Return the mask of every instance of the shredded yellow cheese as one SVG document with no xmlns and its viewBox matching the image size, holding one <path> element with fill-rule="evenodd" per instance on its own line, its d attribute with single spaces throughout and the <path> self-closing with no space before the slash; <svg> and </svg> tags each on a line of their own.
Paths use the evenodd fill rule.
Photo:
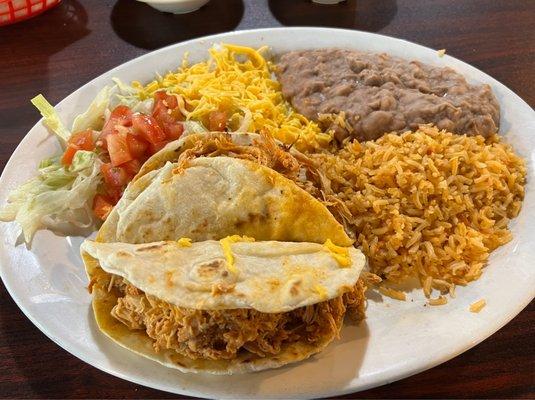
<svg viewBox="0 0 535 400">
<path fill-rule="evenodd" d="M 163 89 L 183 97 L 188 120 L 194 120 L 207 125 L 210 112 L 221 110 L 226 111 L 229 118 L 227 126 L 229 130 L 260 133 L 262 131 L 267 133 L 287 144 L 294 144 L 298 149 L 307 150 L 318 148 L 328 144 L 332 138 L 332 134 L 322 132 L 319 126 L 293 110 L 289 103 L 283 98 L 279 82 L 272 78 L 273 65 L 262 54 L 267 48 L 254 49 L 249 47 L 225 44 L 209 49 L 210 57 L 207 61 L 189 65 L 186 57 L 177 71 L 171 72 L 144 86 L 137 81 L 132 84 L 138 91 L 138 98 L 143 99 L 151 97 L 155 91 Z"/>
<path fill-rule="evenodd" d="M 446 53 L 446 49 L 441 49 L 437 51 L 438 56 L 442 58 Z"/>
<path fill-rule="evenodd" d="M 234 257 L 231 248 L 231 244 L 238 242 L 255 242 L 255 239 L 250 237 L 237 235 L 231 235 L 233 236 L 228 236 L 220 240 L 220 244 L 227 263 L 227 269 L 232 273 L 236 273 L 238 272 L 234 264 Z"/>
<path fill-rule="evenodd" d="M 180 247 L 191 247 L 192 245 L 192 240 L 189 238 L 183 237 L 178 240 L 177 243 Z"/>
<path fill-rule="evenodd" d="M 350 257 L 348 248 L 335 245 L 330 239 L 327 239 L 323 246 L 331 255 L 337 262 L 341 267 L 349 267 L 352 263 L 351 257 Z"/>
</svg>

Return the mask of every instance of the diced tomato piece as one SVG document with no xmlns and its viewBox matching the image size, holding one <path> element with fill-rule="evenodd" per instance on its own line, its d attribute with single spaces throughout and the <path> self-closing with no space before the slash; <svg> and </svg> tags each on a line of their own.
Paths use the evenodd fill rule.
<svg viewBox="0 0 535 400">
<path fill-rule="evenodd" d="M 132 117 L 133 113 L 129 107 L 124 105 L 118 105 L 111 113 L 108 121 L 113 120 L 117 124 L 127 127 L 132 125 Z"/>
<path fill-rule="evenodd" d="M 132 126 L 132 112 L 129 107 L 122 105 L 118 105 L 112 112 L 108 120 L 104 126 L 99 137 L 98 143 L 101 147 L 106 148 L 107 143 L 105 139 L 109 135 L 113 133 L 118 133 L 117 126 L 128 127 Z"/>
<path fill-rule="evenodd" d="M 117 204 L 120 199 L 121 198 L 124 191 L 124 187 L 119 187 L 105 186 L 105 193 L 108 199 L 112 202 L 110 203 L 114 205 Z"/>
<path fill-rule="evenodd" d="M 210 112 L 209 117 L 209 129 L 212 131 L 224 131 L 226 128 L 228 116 L 227 118 L 227 112 L 218 110 L 219 111 L 214 111 Z"/>
<path fill-rule="evenodd" d="M 64 165 L 71 165 L 73 160 L 74 156 L 78 150 L 78 148 L 73 147 L 75 146 L 68 145 L 61 159 L 61 163 Z"/>
<path fill-rule="evenodd" d="M 154 94 L 154 100 L 155 102 L 154 107 L 154 111 L 155 111 L 160 107 L 164 107 L 167 109 L 174 109 L 178 107 L 178 101 L 176 95 L 172 95 L 168 94 L 164 91 L 159 91 Z"/>
<path fill-rule="evenodd" d="M 110 163 L 106 163 L 101 166 L 101 171 L 105 182 L 108 186 L 115 187 L 122 187 L 126 185 L 130 181 L 130 177 L 127 171 L 123 168 L 114 166 Z"/>
<path fill-rule="evenodd" d="M 155 143 L 151 143 L 149 147 L 149 151 L 151 155 L 156 153 L 162 149 L 168 143 L 170 142 L 166 141 L 160 141 L 162 142 Z"/>
<path fill-rule="evenodd" d="M 143 158 L 149 146 L 149 144 L 138 136 L 129 133 L 126 135 L 126 139 L 129 150 L 133 158 L 138 159 Z"/>
<path fill-rule="evenodd" d="M 109 198 L 100 194 L 96 194 L 93 200 L 93 212 L 99 219 L 104 220 L 108 217 L 113 208 L 113 204 Z"/>
<path fill-rule="evenodd" d="M 141 169 L 142 163 L 139 159 L 134 159 L 122 165 L 121 168 L 122 168 L 129 174 L 130 178 L 129 180 L 131 180 L 139 171 Z"/>
<path fill-rule="evenodd" d="M 114 133 L 116 134 L 111 134 L 106 137 L 107 147 L 111 161 L 113 166 L 118 166 L 133 159 L 132 153 L 131 155 L 127 141 L 127 134 L 123 133 Z"/>
<path fill-rule="evenodd" d="M 82 150 L 90 151 L 94 150 L 95 146 L 93 138 L 93 130 L 85 130 L 75 134 L 68 140 L 68 144 L 77 149 Z"/>
<path fill-rule="evenodd" d="M 165 134 L 160 127 L 156 121 L 153 117 L 138 113 L 137 113 L 132 116 L 132 121 L 134 133 L 139 135 L 148 142 L 154 144 L 162 141 L 166 138 Z"/>
<path fill-rule="evenodd" d="M 182 123 L 179 122 L 175 124 L 166 124 L 162 127 L 165 133 L 168 140 L 177 140 L 182 134 L 184 130 L 184 127 Z"/>
<path fill-rule="evenodd" d="M 75 134 L 69 138 L 67 143 L 67 147 L 61 159 L 61 163 L 65 165 L 71 165 L 73 160 L 74 156 L 78 150 L 83 150 L 92 151 L 94 148 L 93 134 L 91 130 L 85 130 L 87 131 L 82 131 Z"/>
<path fill-rule="evenodd" d="M 179 121 L 184 120 L 184 116 L 178 107 L 178 101 L 176 95 L 170 95 L 162 91 L 155 93 L 154 99 L 153 116 L 161 126 L 166 123 L 173 124 Z"/>
</svg>

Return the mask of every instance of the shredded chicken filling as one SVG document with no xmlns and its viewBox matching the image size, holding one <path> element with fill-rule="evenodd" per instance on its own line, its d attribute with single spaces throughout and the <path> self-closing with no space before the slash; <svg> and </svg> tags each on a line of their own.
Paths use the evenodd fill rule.
<svg viewBox="0 0 535 400">
<path fill-rule="evenodd" d="M 111 311 L 112 316 L 133 330 L 144 330 L 153 341 L 154 348 L 157 352 L 163 349 L 171 349 L 182 355 L 195 359 L 233 359 L 243 352 L 249 352 L 261 357 L 279 354 L 284 346 L 299 341 L 314 343 L 326 337 L 338 337 L 345 315 L 357 320 L 363 319 L 365 300 L 364 296 L 365 286 L 361 279 L 348 293 L 334 299 L 284 313 L 264 313 L 251 309 L 211 310 L 198 310 L 179 307 L 146 294 L 118 276 L 106 274 L 106 278 L 92 283 L 97 285 L 103 290 L 113 290 L 118 297 L 117 303 Z"/>
</svg>

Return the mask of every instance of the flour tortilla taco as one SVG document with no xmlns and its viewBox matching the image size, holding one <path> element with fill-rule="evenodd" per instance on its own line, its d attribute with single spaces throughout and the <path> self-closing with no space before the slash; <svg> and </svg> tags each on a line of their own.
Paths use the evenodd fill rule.
<svg viewBox="0 0 535 400">
<path fill-rule="evenodd" d="M 187 237 L 195 241 L 220 238 L 234 234 L 251 236 L 258 240 L 305 241 L 321 243 L 328 239 L 341 246 L 349 246 L 352 242 L 342 226 L 322 203 L 290 180 L 272 169 L 246 159 L 219 156 L 193 158 L 181 163 L 168 161 L 159 169 L 148 172 L 131 183 L 99 232 L 98 240 L 110 242 L 145 243 L 162 240 L 175 240 L 181 237 Z"/>
<path fill-rule="evenodd" d="M 170 367 L 186 372 L 205 372 L 217 374 L 229 374 L 263 370 L 302 360 L 320 351 L 338 336 L 346 314 L 361 316 L 364 299 L 359 275 L 365 263 L 363 254 L 355 248 L 304 242 L 253 241 L 248 237 L 231 236 L 218 241 L 211 240 L 193 243 L 185 239 L 142 244 L 84 242 L 82 252 L 91 283 L 95 316 L 100 329 L 113 340 L 130 350 Z"/>
</svg>

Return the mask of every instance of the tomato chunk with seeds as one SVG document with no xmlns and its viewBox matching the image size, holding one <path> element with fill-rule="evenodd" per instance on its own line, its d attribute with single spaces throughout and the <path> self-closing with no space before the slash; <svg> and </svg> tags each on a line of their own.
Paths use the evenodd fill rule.
<svg viewBox="0 0 535 400">
<path fill-rule="evenodd" d="M 110 163 L 106 163 L 101 166 L 101 171 L 105 182 L 108 186 L 115 187 L 122 187 L 126 185 L 130 181 L 130 177 L 127 171 L 123 168 L 114 166 Z"/>
<path fill-rule="evenodd" d="M 210 112 L 209 117 L 209 127 L 210 131 L 223 131 L 226 129 L 228 116 L 226 111 L 222 111 L 219 110 Z"/>
<path fill-rule="evenodd" d="M 150 143 L 154 144 L 162 141 L 166 138 L 165 134 L 158 124 L 156 120 L 152 117 L 144 114 L 137 113 L 132 116 L 132 124 L 134 133 L 140 136 L 145 140 Z"/>
<path fill-rule="evenodd" d="M 74 156 L 78 150 L 83 150 L 90 151 L 94 150 L 95 146 L 93 138 L 93 130 L 85 130 L 77 133 L 73 135 L 69 139 L 67 143 L 67 147 L 61 159 L 61 163 L 64 165 L 71 165 L 73 160 Z"/>
<path fill-rule="evenodd" d="M 134 159 L 139 159 L 144 157 L 149 147 L 149 143 L 148 143 L 138 136 L 133 134 L 128 133 L 126 136 L 127 143 L 130 153 Z"/>
<path fill-rule="evenodd" d="M 127 134 L 121 133 L 117 133 L 115 134 L 111 134 L 106 137 L 107 145 L 108 152 L 113 166 L 118 166 L 133 159 L 133 157 L 130 151 L 127 141 Z"/>
<path fill-rule="evenodd" d="M 78 149 L 72 146 L 67 146 L 67 147 L 63 154 L 61 159 L 61 163 L 66 166 L 70 166 L 74 157 L 74 156 L 78 150 Z"/>
<path fill-rule="evenodd" d="M 112 201 L 106 196 L 100 194 L 96 194 L 93 200 L 93 211 L 96 217 L 104 221 L 109 215 L 113 208 Z"/>
<path fill-rule="evenodd" d="M 106 137 L 111 134 L 118 133 L 121 131 L 121 127 L 132 127 L 132 112 L 130 108 L 123 105 L 118 105 L 112 112 L 108 120 L 105 124 L 100 134 L 98 144 L 105 149 L 107 144 Z"/>
<path fill-rule="evenodd" d="M 139 171 L 141 169 L 142 163 L 139 159 L 134 159 L 124 164 L 120 167 L 123 168 L 129 175 L 131 180 Z"/>
</svg>

